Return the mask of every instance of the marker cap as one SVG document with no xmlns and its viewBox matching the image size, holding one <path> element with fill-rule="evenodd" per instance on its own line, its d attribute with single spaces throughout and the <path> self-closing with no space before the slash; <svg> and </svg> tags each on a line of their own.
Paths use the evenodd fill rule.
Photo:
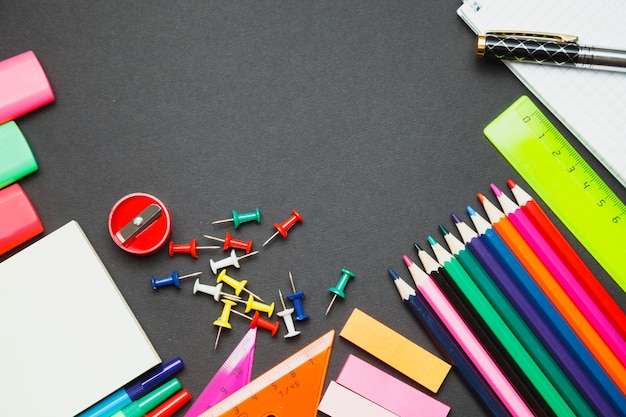
<svg viewBox="0 0 626 417">
<path fill-rule="evenodd" d="M 34 156 L 24 136 L 15 122 L 11 121 L 0 125 L 0 189 L 37 170 L 38 166 Z"/>
<path fill-rule="evenodd" d="M 14 184 L 0 190 L 0 255 L 10 250 L 43 232 L 43 227 L 39 218 L 30 200 L 22 188 L 19 184 Z"/>
<path fill-rule="evenodd" d="M 134 401 L 146 394 L 160 384 L 171 378 L 174 374 L 182 369 L 184 365 L 181 358 L 175 358 L 170 361 L 159 366 L 141 377 L 136 381 L 126 386 L 125 389 L 129 397 Z"/>
<path fill-rule="evenodd" d="M 0 61 L 0 124 L 21 116 L 54 100 L 54 94 L 45 73 L 33 51 L 27 51 L 13 57 Z"/>
</svg>

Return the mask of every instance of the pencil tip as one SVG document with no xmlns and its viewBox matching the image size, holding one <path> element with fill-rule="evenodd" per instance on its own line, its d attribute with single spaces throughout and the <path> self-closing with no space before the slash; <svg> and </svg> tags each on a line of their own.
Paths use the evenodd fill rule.
<svg viewBox="0 0 626 417">
<path fill-rule="evenodd" d="M 437 243 L 433 237 L 429 235 L 428 234 L 427 239 L 428 243 L 432 246 L 437 244 Z"/>
<path fill-rule="evenodd" d="M 418 243 L 414 243 L 414 246 L 418 252 L 423 250 Z"/>
<path fill-rule="evenodd" d="M 438 225 L 439 229 L 444 236 L 448 235 L 450 232 L 441 224 Z"/>
<path fill-rule="evenodd" d="M 507 179 L 506 182 L 509 188 L 512 189 L 516 186 L 516 183 L 511 179 Z"/>
<path fill-rule="evenodd" d="M 471 216 L 472 216 L 476 215 L 476 211 L 470 206 L 469 205 L 466 207 L 467 213 Z"/>
<path fill-rule="evenodd" d="M 451 217 L 455 224 L 463 223 L 462 222 L 462 221 L 454 212 L 453 214 L 452 212 Z"/>
<path fill-rule="evenodd" d="M 388 267 L 388 271 L 390 275 L 394 281 L 400 278 L 399 276 L 393 269 L 389 268 Z"/>
<path fill-rule="evenodd" d="M 477 197 L 480 202 L 482 203 L 484 201 L 485 197 L 483 193 L 477 193 Z"/>
<path fill-rule="evenodd" d="M 403 259 L 407 267 L 409 267 L 414 263 L 407 255 L 403 255 Z"/>
<path fill-rule="evenodd" d="M 490 186 L 496 196 L 497 197 L 498 197 L 503 194 L 501 190 L 493 183 L 491 183 Z"/>
</svg>

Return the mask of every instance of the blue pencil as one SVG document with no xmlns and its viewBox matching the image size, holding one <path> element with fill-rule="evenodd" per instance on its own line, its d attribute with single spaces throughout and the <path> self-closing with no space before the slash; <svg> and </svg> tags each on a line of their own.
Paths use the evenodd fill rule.
<svg viewBox="0 0 626 417">
<path fill-rule="evenodd" d="M 389 272 L 404 303 L 427 331 L 443 354 L 452 362 L 466 384 L 489 413 L 495 417 L 506 417 L 511 416 L 505 407 L 455 341 L 432 311 L 425 300 L 394 271 L 389 268 Z"/>
<path fill-rule="evenodd" d="M 484 267 L 501 267 L 498 276 L 491 275 L 498 285 L 511 301 L 522 315 L 537 313 L 532 317 L 524 317 L 529 325 L 536 325 L 537 320 L 545 325 L 542 329 L 533 329 L 540 338 L 549 335 L 553 339 L 544 341 L 547 347 L 549 342 L 559 347 L 552 352 L 557 361 L 568 358 L 567 368 L 579 370 L 575 376 L 571 376 L 572 380 L 586 397 L 599 415 L 622 415 L 626 409 L 626 399 L 621 392 L 576 335 L 561 315 L 537 285 L 519 261 L 491 226 L 489 222 L 483 218 L 472 208 L 468 206 L 467 211 L 478 229 L 479 237 L 468 242 L 468 247 L 476 246 L 475 242 L 481 242 L 494 257 L 490 264 L 484 263 Z M 517 288 L 516 294 L 506 293 Z M 480 259 L 477 252 L 476 257 Z"/>
</svg>

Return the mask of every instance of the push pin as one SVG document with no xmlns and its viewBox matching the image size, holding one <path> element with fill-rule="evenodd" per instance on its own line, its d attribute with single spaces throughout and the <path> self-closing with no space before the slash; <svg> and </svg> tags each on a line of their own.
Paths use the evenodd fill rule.
<svg viewBox="0 0 626 417">
<path fill-rule="evenodd" d="M 219 318 L 212 323 L 219 327 L 214 347 L 214 350 L 216 350 L 219 340 L 222 328 L 232 329 L 232 325 L 229 322 L 230 315 L 232 307 L 237 304 L 234 301 L 226 299 L 223 299 L 222 302 L 224 305 L 222 312 Z"/>
<path fill-rule="evenodd" d="M 221 224 L 231 222 L 233 222 L 235 230 L 243 223 L 253 221 L 260 223 L 261 219 L 260 216 L 260 212 L 258 208 L 256 208 L 255 211 L 247 213 L 239 213 L 232 209 L 232 218 L 220 220 L 212 222 L 212 224 Z"/>
<path fill-rule="evenodd" d="M 242 313 L 232 309 L 232 312 L 238 315 L 246 318 L 251 321 L 249 328 L 260 327 L 270 331 L 272 336 L 275 336 L 279 327 L 279 322 L 272 322 L 268 320 L 261 317 L 259 312 L 256 310 L 252 318 Z"/>
<path fill-rule="evenodd" d="M 240 269 L 239 261 L 247 257 L 252 256 L 258 253 L 258 251 L 252 252 L 247 254 L 240 257 L 237 257 L 235 250 L 233 249 L 228 257 L 217 261 L 214 261 L 212 258 L 210 261 L 210 267 L 215 275 L 219 269 L 225 268 L 229 266 L 233 266 Z"/>
<path fill-rule="evenodd" d="M 250 291 L 245 288 L 246 283 L 247 285 L 247 280 L 238 281 L 234 278 L 226 274 L 226 270 L 222 270 L 218 276 L 216 280 L 218 284 L 223 282 L 230 286 L 230 287 L 234 289 L 235 295 L 239 296 L 242 290 L 246 292 L 252 296 L 262 301 L 262 299 Z"/>
<path fill-rule="evenodd" d="M 353 273 L 346 269 L 342 269 L 342 275 L 339 280 L 335 287 L 329 288 L 329 292 L 334 293 L 334 295 L 325 313 L 327 315 L 331 308 L 338 294 L 341 298 L 345 298 L 344 290 L 346 286 L 349 279 L 355 276 Z"/>
<path fill-rule="evenodd" d="M 274 310 L 274 302 L 268 305 L 254 300 L 255 297 L 251 294 L 248 299 L 245 310 L 246 314 L 252 310 L 267 312 L 268 318 L 270 318 Z"/>
<path fill-rule="evenodd" d="M 284 321 L 287 328 L 287 333 L 283 338 L 290 338 L 299 335 L 301 332 L 295 329 L 295 326 L 293 320 L 292 314 L 295 310 L 292 308 L 287 309 L 285 305 L 281 291 L 278 289 L 279 295 L 283 309 L 282 311 L 275 313 L 280 317 L 282 317 Z"/>
<path fill-rule="evenodd" d="M 208 235 L 204 235 L 204 237 L 210 239 L 222 242 L 224 243 L 223 248 L 224 251 L 231 249 L 241 249 L 245 250 L 246 254 L 250 253 L 252 246 L 253 242 L 252 240 L 246 241 L 240 240 L 233 238 L 230 233 L 226 233 L 225 239 L 222 239 Z"/>
<path fill-rule="evenodd" d="M 301 291 L 296 293 L 296 291 L 293 279 L 291 272 L 289 272 L 289 276 L 291 285 L 293 292 L 292 294 L 287 295 L 287 298 L 292 301 L 295 309 L 296 313 L 294 320 L 301 321 L 310 317 L 304 313 L 303 308 L 303 300 L 305 293 Z"/>
<path fill-rule="evenodd" d="M 292 209 L 292 215 L 282 223 L 273 225 L 277 231 L 264 243 L 263 243 L 262 247 L 266 246 L 267 244 L 279 234 L 281 234 L 283 238 L 287 239 L 287 233 L 298 221 L 302 222 L 303 220 L 300 214 L 296 211 Z"/>
<path fill-rule="evenodd" d="M 193 291 L 194 295 L 195 293 L 200 292 L 213 296 L 214 300 L 219 302 L 221 297 L 234 301 L 238 301 L 242 299 L 235 295 L 225 293 L 221 291 L 223 283 L 219 283 L 215 286 L 200 283 L 198 278 L 194 284 Z"/>
<path fill-rule="evenodd" d="M 177 271 L 175 269 L 172 274 L 168 276 L 161 278 L 156 278 L 152 275 L 151 280 L 153 290 L 158 290 L 156 289 L 160 287 L 173 285 L 180 289 L 180 280 L 191 277 L 200 275 L 203 272 L 198 272 L 192 273 L 187 275 L 179 276 Z"/>
<path fill-rule="evenodd" d="M 200 249 L 219 249 L 219 246 L 197 246 L 197 239 L 193 238 L 190 243 L 186 244 L 176 244 L 172 241 L 170 241 L 169 246 L 169 255 L 172 256 L 176 253 L 189 253 L 193 257 L 197 259 L 198 255 L 197 250 Z"/>
</svg>

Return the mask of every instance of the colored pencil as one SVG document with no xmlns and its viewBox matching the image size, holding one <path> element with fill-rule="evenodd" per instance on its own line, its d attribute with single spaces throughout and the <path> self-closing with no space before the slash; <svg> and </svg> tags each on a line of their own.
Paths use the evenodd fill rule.
<svg viewBox="0 0 626 417">
<path fill-rule="evenodd" d="M 533 303 L 529 300 L 507 268 L 502 265 L 488 246 L 485 240 L 485 236 L 480 236 L 457 216 L 452 215 L 455 225 L 468 249 L 469 249 L 502 292 L 550 353 L 555 361 L 559 364 L 572 382 L 599 416 L 615 416 L 619 415 L 596 385 L 596 381 L 590 377 L 548 323 Z M 494 230 L 488 229 L 487 234 L 495 234 Z"/>
<path fill-rule="evenodd" d="M 526 375 L 510 352 L 503 344 L 499 337 L 488 324 L 465 296 L 447 270 L 428 253 L 417 244 L 415 246 L 424 270 L 435 282 L 489 354 L 529 407 L 536 414 L 549 416 L 554 414 L 544 399 Z"/>
<path fill-rule="evenodd" d="M 490 329 L 494 335 L 526 378 L 526 383 L 535 388 L 534 391 L 544 400 L 538 403 L 543 407 L 536 409 L 529 403 L 538 415 L 575 416 L 574 412 L 559 393 L 543 371 L 471 278 L 457 259 L 433 238 L 429 235 L 428 240 L 438 262 L 447 272 L 471 306 Z"/>
<path fill-rule="evenodd" d="M 622 363 L 587 317 L 568 295 L 542 260 L 514 225 L 511 218 L 501 211 L 488 199 L 480 193 L 479 198 L 494 229 L 515 255 L 547 297 L 562 315 L 580 339 L 619 388 L 624 394 L 626 387 L 626 370 Z"/>
<path fill-rule="evenodd" d="M 444 227 L 440 225 L 440 229 L 451 252 L 468 274 L 470 278 L 508 326 L 535 361 L 572 409 L 577 416 L 590 416 L 595 414 L 587 402 L 580 393 L 534 333 L 515 309 L 466 245 Z"/>
<path fill-rule="evenodd" d="M 512 415 L 517 416 L 533 416 L 532 412 L 475 336 L 434 281 L 405 254 L 404 259 L 418 289 L 442 321 L 458 343 L 481 373 L 491 387 L 501 400 Z"/>
<path fill-rule="evenodd" d="M 429 275 L 450 302 L 485 349 L 532 411 L 547 415 L 552 414 L 551 409 L 534 386 L 529 380 L 509 352 L 502 344 L 498 338 L 468 301 L 445 269 L 429 254 L 417 244 L 414 244 L 419 258 L 427 275 Z"/>
<path fill-rule="evenodd" d="M 422 296 L 418 293 L 394 271 L 389 269 L 392 279 L 403 302 L 424 328 L 445 357 L 452 362 L 454 368 L 460 375 L 465 384 L 492 417 L 508 417 L 510 414 L 479 372 L 430 308 Z"/>
<path fill-rule="evenodd" d="M 553 249 L 574 275 L 579 283 L 592 298 L 625 340 L 626 338 L 626 314 L 609 294 L 597 278 L 540 206 L 536 200 L 516 183 L 509 179 L 507 183 L 517 203 L 536 228 L 540 231 Z"/>
<path fill-rule="evenodd" d="M 626 410 L 626 399 L 619 389 L 578 337 L 566 321 L 538 286 L 523 266 L 492 227 L 490 223 L 469 206 L 468 212 L 479 234 L 485 241 L 504 267 L 512 276 L 528 298 L 536 307 L 550 326 L 557 336 L 561 338 L 565 346 L 576 359 L 581 366 L 594 381 L 607 400 L 619 411 Z"/>
<path fill-rule="evenodd" d="M 617 379 L 623 381 L 625 385 L 621 389 L 626 395 L 626 369 L 624 365 L 626 361 L 626 342 L 583 288 L 540 233 L 517 204 L 501 191 L 495 184 L 490 184 L 492 189 L 505 215 L 538 256 L 570 298 L 613 352 L 622 365 Z M 620 364 L 613 364 L 617 367 Z"/>
</svg>

